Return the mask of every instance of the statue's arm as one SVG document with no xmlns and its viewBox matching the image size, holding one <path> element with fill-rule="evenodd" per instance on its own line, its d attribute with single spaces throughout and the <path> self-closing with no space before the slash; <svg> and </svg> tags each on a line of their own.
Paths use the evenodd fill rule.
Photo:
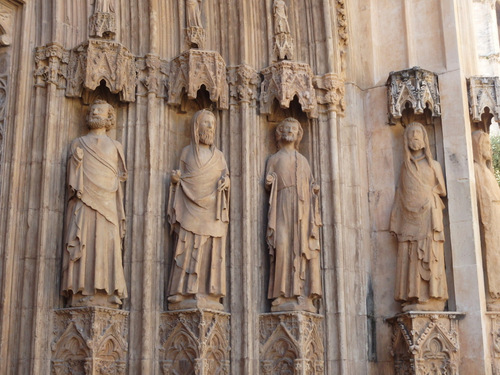
<svg viewBox="0 0 500 375">
<path fill-rule="evenodd" d="M 442 197 L 446 196 L 446 189 L 443 175 L 441 166 L 438 162 L 434 160 L 433 163 L 435 173 L 437 182 L 436 186 L 434 188 L 434 192 L 441 196 Z"/>
<path fill-rule="evenodd" d="M 76 196 L 77 198 L 81 198 L 82 193 L 83 189 L 83 172 L 82 165 L 84 157 L 84 152 L 82 148 L 75 142 L 71 146 L 71 154 L 68 163 L 68 187 L 70 191 L 70 197 Z"/>
</svg>

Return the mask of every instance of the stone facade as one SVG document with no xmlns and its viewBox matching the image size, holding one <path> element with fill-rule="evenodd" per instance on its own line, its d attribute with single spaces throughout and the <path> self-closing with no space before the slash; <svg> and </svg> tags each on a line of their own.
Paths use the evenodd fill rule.
<svg viewBox="0 0 500 375">
<path fill-rule="evenodd" d="M 472 131 L 487 131 L 492 120 L 498 119 L 499 42 L 497 21 L 500 5 L 494 0 L 391 1 L 345 0 L 147 0 L 0 0 L 0 374 L 35 374 L 74 373 L 138 374 L 221 373 L 234 374 L 287 373 L 340 374 L 399 374 L 402 362 L 394 356 L 393 330 L 399 327 L 397 344 L 426 335 L 424 325 L 447 337 L 446 341 L 429 343 L 430 354 L 417 357 L 434 373 L 487 374 L 498 373 L 497 312 L 488 312 L 472 143 Z M 116 127 L 106 135 L 121 145 L 129 176 L 123 186 L 123 270 L 127 293 L 120 307 L 84 306 L 71 308 L 62 294 L 67 214 L 67 170 L 72 140 L 85 136 L 88 111 L 95 100 L 104 100 L 116 109 Z M 212 111 L 217 127 L 213 144 L 225 157 L 231 186 L 224 264 L 226 291 L 217 295 L 218 311 L 206 308 L 170 311 L 168 297 L 176 244 L 167 216 L 171 171 L 177 169 L 183 148 L 191 142 L 190 120 L 201 109 Z M 276 126 L 287 118 L 297 119 L 303 130 L 300 150 L 316 180 L 320 225 L 317 236 L 321 298 L 314 298 L 314 311 L 273 311 L 268 292 L 271 268 L 267 236 L 269 196 L 265 186 L 267 159 L 278 151 L 274 136 Z M 446 194 L 442 222 L 444 266 L 448 297 L 442 311 L 401 315 L 401 305 L 394 300 L 398 242 L 390 233 L 390 216 L 405 155 L 404 128 L 417 120 L 427 131 L 431 155 L 442 167 Z M 400 344 L 395 351 L 405 358 L 421 355 Z M 441 365 L 439 345 L 447 348 L 451 365 Z M 310 261 L 306 251 L 299 260 Z"/>
</svg>

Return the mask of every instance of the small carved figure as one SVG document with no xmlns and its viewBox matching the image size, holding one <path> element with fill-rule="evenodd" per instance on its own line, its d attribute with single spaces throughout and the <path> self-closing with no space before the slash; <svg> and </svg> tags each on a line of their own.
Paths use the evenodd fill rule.
<svg viewBox="0 0 500 375">
<path fill-rule="evenodd" d="M 225 258 L 226 238 L 229 219 L 229 203 L 230 183 L 229 174 L 224 156 L 214 145 L 216 121 L 212 112 L 202 109 L 193 116 L 191 128 L 191 143 L 182 150 L 180 161 L 180 169 L 172 171 L 168 210 L 168 220 L 175 235 L 175 249 L 168 295 L 169 309 L 173 310 L 189 308 L 207 308 L 219 310 L 223 309 L 220 299 L 226 295 L 226 273 Z"/>
<path fill-rule="evenodd" d="M 202 28 L 201 15 L 200 6 L 201 0 L 186 0 L 186 25 L 188 28 L 191 27 L 198 27 Z"/>
<path fill-rule="evenodd" d="M 406 127 L 404 134 L 404 162 L 401 169 L 399 182 L 391 215 L 390 231 L 398 240 L 397 269 L 395 299 L 403 303 L 403 311 L 419 310 L 426 311 L 442 311 L 448 298 L 444 258 L 443 203 L 440 197 L 444 197 L 446 193 L 444 180 L 440 164 L 432 158 L 427 134 L 423 125 L 414 121 Z"/>
<path fill-rule="evenodd" d="M 287 118 L 276 127 L 276 138 L 279 151 L 270 157 L 267 163 L 265 185 L 270 193 L 267 233 L 266 237 L 271 259 L 271 266 L 268 298 L 273 299 L 271 311 L 301 311 L 318 312 L 313 302 L 322 296 L 320 264 L 320 247 L 319 228 L 322 224 L 319 209 L 319 187 L 315 182 L 307 159 L 301 154 L 297 150 L 303 134 L 303 130 L 299 122 L 293 118 Z"/>
<path fill-rule="evenodd" d="M 290 32 L 288 21 L 287 8 L 286 4 L 284 0 L 275 0 L 273 6 L 274 21 L 274 25 L 275 35 L 283 33 L 289 34 Z"/>
<path fill-rule="evenodd" d="M 500 274 L 498 271 L 500 268 L 500 231 L 497 229 L 500 224 L 500 189 L 493 172 L 491 147 L 489 135 L 481 130 L 473 132 L 472 137 L 474 163 L 478 208 L 479 212 L 483 254 L 487 277 L 487 305 L 489 310 L 500 311 Z"/>
<path fill-rule="evenodd" d="M 125 216 L 123 204 L 123 195 L 121 183 L 126 180 L 127 174 L 122 145 L 106 135 L 106 131 L 115 126 L 116 116 L 114 108 L 105 101 L 97 100 L 92 104 L 88 119 L 89 133 L 72 141 L 68 166 L 68 178 L 69 198 L 66 216 L 66 237 L 63 264 L 62 291 L 69 299 L 70 306 L 97 306 L 118 307 L 127 296 L 122 260 L 122 242 L 125 232 Z"/>
<path fill-rule="evenodd" d="M 95 0 L 94 11 L 94 13 L 114 13 L 115 11 L 114 4 L 114 0 Z"/>
</svg>

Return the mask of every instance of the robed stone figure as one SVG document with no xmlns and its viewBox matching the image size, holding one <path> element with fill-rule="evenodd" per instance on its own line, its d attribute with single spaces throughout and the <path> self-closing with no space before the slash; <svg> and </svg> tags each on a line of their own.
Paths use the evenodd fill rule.
<svg viewBox="0 0 500 375">
<path fill-rule="evenodd" d="M 273 300 L 271 311 L 301 311 L 318 312 L 313 302 L 322 296 L 320 261 L 320 244 L 319 229 L 322 224 L 319 209 L 319 186 L 315 183 L 310 166 L 306 158 L 298 152 L 298 146 L 304 132 L 299 122 L 293 118 L 287 118 L 276 127 L 276 138 L 279 151 L 270 157 L 267 163 L 265 185 L 270 192 L 267 233 L 266 237 L 270 254 L 270 276 L 268 294 L 268 298 Z"/>
<path fill-rule="evenodd" d="M 447 284 L 445 271 L 444 250 L 443 212 L 444 206 L 441 198 L 446 195 L 445 184 L 440 164 L 432 158 L 427 134 L 423 125 L 414 121 L 406 127 L 404 134 L 404 160 L 401 169 L 399 182 L 391 215 L 390 228 L 391 233 L 397 237 L 398 243 L 395 300 L 402 303 L 403 311 L 433 310 L 442 311 L 448 298 Z"/>
<path fill-rule="evenodd" d="M 69 200 L 66 212 L 66 236 L 63 257 L 62 293 L 69 298 L 69 306 L 95 306 L 118 307 L 127 296 L 122 259 L 122 242 L 125 232 L 125 216 L 123 202 L 122 182 L 126 180 L 127 174 L 122 145 L 106 135 L 106 131 L 115 126 L 116 116 L 114 108 L 105 101 L 97 100 L 92 104 L 88 119 L 89 133 L 74 140 L 71 144 L 67 175 L 68 195 Z"/>
<path fill-rule="evenodd" d="M 207 308 L 219 310 L 223 309 L 220 299 L 226 295 L 226 273 L 225 256 L 226 240 L 229 218 L 229 204 L 230 182 L 228 169 L 223 153 L 214 146 L 216 121 L 212 111 L 202 110 L 194 114 L 191 125 L 191 143 L 182 150 L 180 161 L 180 169 L 172 171 L 168 208 L 168 220 L 175 235 L 175 249 L 168 293 L 168 306 L 170 310 L 190 308 Z"/>
<path fill-rule="evenodd" d="M 481 234 L 484 262 L 486 271 L 487 291 L 487 304 L 488 310 L 496 311 L 500 311 L 500 229 L 500 188 L 493 172 L 491 145 L 489 135 L 481 130 L 472 133 L 473 152 L 476 186 L 477 200 L 479 213 Z"/>
</svg>

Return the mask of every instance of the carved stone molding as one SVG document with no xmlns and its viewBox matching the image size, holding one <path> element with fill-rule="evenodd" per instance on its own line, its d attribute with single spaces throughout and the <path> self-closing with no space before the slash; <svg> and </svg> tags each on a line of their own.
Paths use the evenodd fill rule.
<svg viewBox="0 0 500 375">
<path fill-rule="evenodd" d="M 123 46 L 119 43 L 115 42 L 100 40 L 89 40 L 72 50 L 68 68 L 68 82 L 66 90 L 66 96 L 71 97 L 82 97 L 84 89 L 94 90 L 99 86 L 101 81 L 104 80 L 107 86 L 112 93 L 119 93 L 121 101 L 128 102 L 135 102 L 136 76 L 135 57 Z"/>
<path fill-rule="evenodd" d="M 51 346 L 52 352 L 52 375 L 78 375 L 103 374 L 124 375 L 126 371 L 128 345 L 127 341 L 128 333 L 128 312 L 114 309 L 98 307 L 87 307 L 83 308 L 68 308 L 54 311 L 54 339 Z"/>
<path fill-rule="evenodd" d="M 490 347 L 490 353 L 492 361 L 492 371 L 493 375 L 500 375 L 500 312 L 488 312 L 485 314 L 489 317 L 490 331 L 491 336 Z"/>
<path fill-rule="evenodd" d="M 264 375 L 281 374 L 320 375 L 325 374 L 324 366 L 323 325 L 323 317 L 317 314 L 302 312 L 289 312 L 287 313 L 268 313 L 260 315 L 260 373 Z"/>
<path fill-rule="evenodd" d="M 14 15 L 14 11 L 12 8 L 8 7 L 4 4 L 0 3 L 0 46 L 7 46 L 11 45 L 12 41 L 13 23 Z"/>
<path fill-rule="evenodd" d="M 228 109 L 228 84 L 226 78 L 226 65 L 221 55 L 214 51 L 207 51 L 191 49 L 173 59 L 170 64 L 169 83 L 168 104 L 176 106 L 181 105 L 182 97 L 186 92 L 188 99 L 196 99 L 198 90 L 204 85 L 210 96 L 210 100 L 216 104 L 218 109 Z"/>
<path fill-rule="evenodd" d="M 316 92 L 317 102 L 320 104 L 332 105 L 334 111 L 338 114 L 343 114 L 345 110 L 345 82 L 338 74 L 332 73 L 328 73 L 321 76 L 316 76 L 313 81 Z"/>
<path fill-rule="evenodd" d="M 114 39 L 116 32 L 116 18 L 115 13 L 96 12 L 89 18 L 89 36 L 94 37 L 108 39 Z"/>
<path fill-rule="evenodd" d="M 3 162 L 4 148 L 4 142 L 6 129 L 6 125 L 5 123 L 8 98 L 9 98 L 8 93 L 9 76 L 10 66 L 10 55 L 7 51 L 0 54 L 0 176 L 1 176 Z M 0 189 L 2 182 L 0 177 Z"/>
<path fill-rule="evenodd" d="M 236 103 L 240 102 L 255 103 L 257 96 L 257 90 L 260 79 L 257 71 L 248 65 L 238 65 L 240 66 L 228 67 L 229 92 L 232 102 Z"/>
<path fill-rule="evenodd" d="M 137 96 L 144 96 L 149 93 L 153 93 L 158 97 L 166 98 L 168 79 L 168 70 L 169 66 L 167 62 L 154 55 L 149 54 L 142 58 L 136 58 L 136 66 L 138 78 Z"/>
<path fill-rule="evenodd" d="M 500 77 L 471 77 L 467 80 L 468 86 L 469 108 L 473 122 L 481 122 L 488 107 L 490 116 L 486 116 L 487 125 L 491 125 L 491 118 L 493 115 L 496 121 L 500 120 Z"/>
<path fill-rule="evenodd" d="M 275 98 L 282 108 L 289 108 L 291 101 L 297 96 L 303 111 L 307 114 L 309 118 L 318 118 L 318 112 L 315 89 L 313 83 L 314 76 L 309 64 L 289 61 L 280 61 L 262 70 L 261 72 L 264 78 L 261 85 L 260 104 L 260 109 L 262 114 L 271 114 L 273 110 L 272 105 Z"/>
<path fill-rule="evenodd" d="M 460 356 L 458 320 L 463 318 L 464 314 L 452 312 L 407 312 L 385 320 L 393 327 L 393 332 L 391 353 L 394 358 L 396 375 L 426 375 L 431 374 L 458 375 L 459 371 Z"/>
<path fill-rule="evenodd" d="M 70 54 L 58 43 L 50 43 L 48 45 L 36 48 L 35 53 L 35 69 L 34 73 L 35 79 L 35 86 L 41 87 L 45 87 L 48 82 L 55 85 L 59 88 L 66 88 L 67 80 L 67 71 Z"/>
<path fill-rule="evenodd" d="M 230 375 L 230 337 L 229 333 L 230 327 L 230 314 L 211 310 L 190 309 L 162 313 L 160 320 L 160 368 L 163 375 L 187 374 L 206 375 Z"/>
<path fill-rule="evenodd" d="M 413 68 L 396 72 L 391 72 L 387 81 L 388 91 L 389 115 L 390 116 L 389 123 L 394 124 L 396 119 L 401 119 L 403 110 L 405 109 L 407 104 L 414 110 L 415 114 L 423 114 L 426 107 L 430 110 L 433 117 L 441 117 L 440 98 L 438 84 L 438 79 L 435 73 L 415 67 Z"/>
</svg>

